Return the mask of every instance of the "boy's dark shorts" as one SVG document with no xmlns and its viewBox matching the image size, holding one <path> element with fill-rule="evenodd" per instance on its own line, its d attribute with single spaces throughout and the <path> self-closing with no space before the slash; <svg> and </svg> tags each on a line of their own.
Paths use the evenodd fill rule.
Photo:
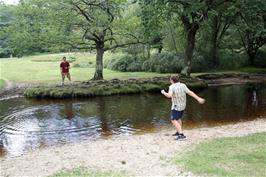
<svg viewBox="0 0 266 177">
<path fill-rule="evenodd" d="M 173 109 L 172 111 L 171 109 L 171 120 L 178 120 L 182 118 L 184 111 L 178 111 Z"/>
</svg>

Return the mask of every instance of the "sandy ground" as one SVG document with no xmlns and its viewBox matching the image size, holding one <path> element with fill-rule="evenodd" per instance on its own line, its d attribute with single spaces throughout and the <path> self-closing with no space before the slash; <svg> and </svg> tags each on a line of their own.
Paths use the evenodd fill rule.
<svg viewBox="0 0 266 177">
<path fill-rule="evenodd" d="M 44 148 L 32 151 L 22 156 L 10 158 L 0 158 L 1 176 L 45 176 L 53 174 L 58 171 L 64 169 L 69 169 L 77 167 L 84 167 L 95 170 L 111 170 L 115 172 L 123 172 L 128 175 L 151 176 L 193 176 L 193 173 L 185 172 L 179 167 L 173 164 L 173 157 L 181 153 L 185 153 L 185 150 L 191 149 L 192 145 L 212 139 L 223 137 L 232 137 L 243 136 L 258 132 L 266 132 L 266 119 L 257 119 L 257 120 L 209 128 L 201 128 L 189 130 L 185 130 L 185 134 L 189 137 L 184 141 L 176 141 L 172 135 L 174 129 L 163 129 L 158 132 L 141 135 L 125 136 L 127 135 L 105 139 L 91 141 L 87 141 L 77 144 L 69 144 Z"/>
</svg>

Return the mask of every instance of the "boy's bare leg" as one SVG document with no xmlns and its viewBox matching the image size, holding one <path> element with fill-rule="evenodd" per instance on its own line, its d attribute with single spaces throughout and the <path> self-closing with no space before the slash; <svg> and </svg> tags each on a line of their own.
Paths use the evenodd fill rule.
<svg viewBox="0 0 266 177">
<path fill-rule="evenodd" d="M 178 119 L 177 122 L 178 122 L 180 126 L 180 130 L 181 130 L 179 133 L 182 134 L 182 122 L 181 119 Z"/>
<path fill-rule="evenodd" d="M 176 120 L 178 121 L 178 122 L 181 127 L 182 130 L 182 123 L 181 119 Z"/>
<path fill-rule="evenodd" d="M 176 129 L 178 133 L 182 133 L 182 128 L 180 124 L 177 120 L 173 120 L 171 121 L 174 126 Z"/>
<path fill-rule="evenodd" d="M 69 80 L 70 82 L 71 80 L 70 73 L 67 73 L 67 77 Z"/>
<path fill-rule="evenodd" d="M 64 82 L 65 76 L 62 72 L 61 74 L 62 78 L 62 85 L 64 85 Z"/>
</svg>

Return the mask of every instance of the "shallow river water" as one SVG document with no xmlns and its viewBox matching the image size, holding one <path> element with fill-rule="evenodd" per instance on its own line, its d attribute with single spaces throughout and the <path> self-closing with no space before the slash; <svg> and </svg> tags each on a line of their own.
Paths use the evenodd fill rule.
<svg viewBox="0 0 266 177">
<path fill-rule="evenodd" d="M 57 100 L 39 100 L 20 98 L 7 99 L 0 101 L 0 156 L 15 156 L 20 155 L 31 149 L 58 144 L 79 142 L 90 139 L 106 138 L 122 134 L 126 135 L 139 134 L 157 131 L 165 127 L 171 126 L 169 119 L 170 115 L 170 107 L 171 101 L 159 94 L 141 94 L 91 98 L 87 99 Z M 208 101 L 204 105 L 200 105 L 194 100 L 188 97 L 187 108 L 184 117 L 184 128 L 189 129 L 197 127 L 206 127 L 261 118 L 266 116 L 266 85 L 259 84 L 255 85 L 239 85 L 216 87 L 212 87 L 197 93 Z"/>
</svg>

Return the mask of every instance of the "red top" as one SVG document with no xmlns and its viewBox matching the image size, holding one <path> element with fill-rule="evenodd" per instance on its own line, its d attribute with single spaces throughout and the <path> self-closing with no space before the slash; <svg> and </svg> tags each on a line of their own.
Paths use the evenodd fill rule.
<svg viewBox="0 0 266 177">
<path fill-rule="evenodd" d="M 62 67 L 62 72 L 64 73 L 68 73 L 69 71 L 69 66 L 70 66 L 69 62 L 66 61 L 64 62 L 65 61 L 61 62 L 60 67 L 61 69 Z"/>
</svg>

